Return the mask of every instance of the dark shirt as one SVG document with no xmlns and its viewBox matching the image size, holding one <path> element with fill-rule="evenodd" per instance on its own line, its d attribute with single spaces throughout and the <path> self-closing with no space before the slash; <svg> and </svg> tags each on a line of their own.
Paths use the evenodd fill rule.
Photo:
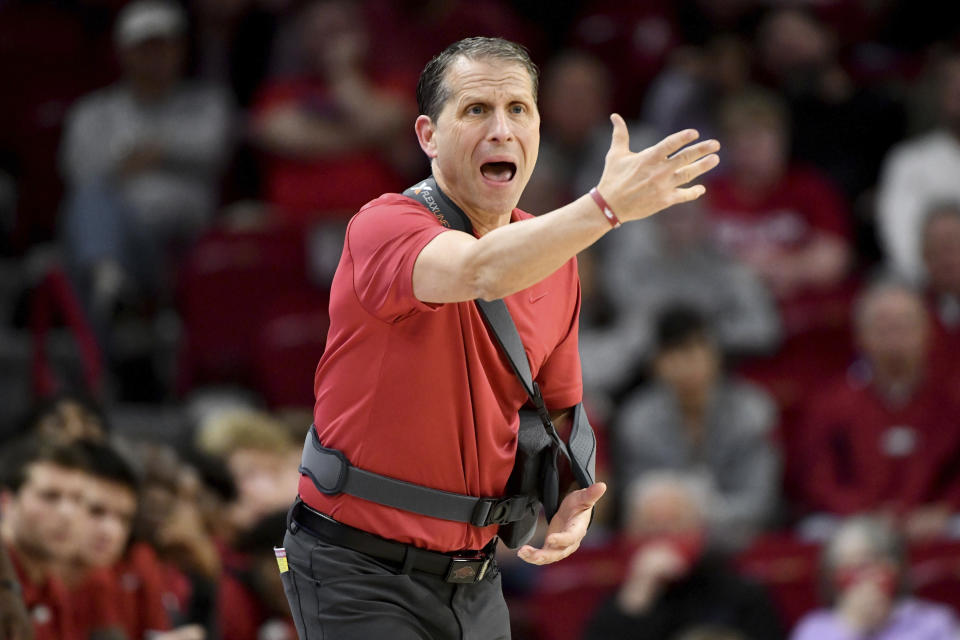
<svg viewBox="0 0 960 640">
<path fill-rule="evenodd" d="M 768 595 L 762 587 L 737 575 L 721 557 L 715 554 L 708 554 L 695 565 L 686 579 L 668 586 L 648 610 L 640 615 L 627 615 L 619 609 L 615 594 L 603 603 L 594 614 L 584 636 L 585 640 L 668 640 L 691 628 L 707 625 L 724 627 L 740 632 L 748 640 L 779 640 L 785 637 L 782 624 Z"/>
</svg>

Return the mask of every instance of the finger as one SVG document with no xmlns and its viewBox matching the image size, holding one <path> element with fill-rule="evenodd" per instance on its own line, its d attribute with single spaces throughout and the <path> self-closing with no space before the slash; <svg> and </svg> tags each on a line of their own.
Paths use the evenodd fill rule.
<svg viewBox="0 0 960 640">
<path fill-rule="evenodd" d="M 574 512 L 578 512 L 591 509 L 605 492 L 607 487 L 605 483 L 601 482 L 597 482 L 586 488 L 572 492 L 568 497 L 571 501 L 571 507 Z"/>
<path fill-rule="evenodd" d="M 719 157 L 715 154 L 710 154 L 698 160 L 675 171 L 675 175 L 679 184 L 684 184 L 688 183 L 712 169 L 719 164 Z"/>
<path fill-rule="evenodd" d="M 699 137 L 699 133 L 693 129 L 686 129 L 668 136 L 652 147 L 653 152 L 660 157 L 669 157 L 687 145 L 693 142 Z"/>
<path fill-rule="evenodd" d="M 623 118 L 618 114 L 614 113 L 609 117 L 613 125 L 613 130 L 610 150 L 629 152 L 629 134 L 627 126 Z"/>
<path fill-rule="evenodd" d="M 683 166 L 691 163 L 708 154 L 717 152 L 720 148 L 720 143 L 716 140 L 712 139 L 710 140 L 702 141 L 687 147 L 676 153 L 670 157 L 670 164 L 677 166 Z"/>
<path fill-rule="evenodd" d="M 531 564 L 540 565 L 552 563 L 564 559 L 573 552 L 574 548 L 568 548 L 560 550 L 535 549 L 526 545 L 518 551 L 518 556 L 524 561 Z"/>
<path fill-rule="evenodd" d="M 705 187 L 701 185 L 696 185 L 686 188 L 679 188 L 675 190 L 672 204 L 678 204 L 695 200 L 702 196 L 706 191 Z"/>
</svg>

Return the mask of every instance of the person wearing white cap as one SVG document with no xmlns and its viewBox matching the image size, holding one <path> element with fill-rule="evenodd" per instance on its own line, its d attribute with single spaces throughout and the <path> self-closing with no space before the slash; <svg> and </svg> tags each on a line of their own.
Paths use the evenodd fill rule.
<svg viewBox="0 0 960 640">
<path fill-rule="evenodd" d="M 70 266 L 101 330 L 118 293 L 125 286 L 134 293 L 153 293 L 162 289 L 168 250 L 195 237 L 212 216 L 218 179 L 226 155 L 231 107 L 223 91 L 184 80 L 187 21 L 182 7 L 162 0 L 138 0 L 124 7 L 118 16 L 114 32 L 114 41 L 123 72 L 120 82 L 81 98 L 69 114 L 61 149 L 61 164 L 68 188 L 63 213 L 63 238 Z"/>
</svg>

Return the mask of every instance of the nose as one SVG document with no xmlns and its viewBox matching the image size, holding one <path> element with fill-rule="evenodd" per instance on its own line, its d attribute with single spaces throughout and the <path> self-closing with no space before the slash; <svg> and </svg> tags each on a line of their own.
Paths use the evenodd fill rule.
<svg viewBox="0 0 960 640">
<path fill-rule="evenodd" d="M 490 128 L 488 132 L 488 138 L 490 141 L 505 142 L 513 140 L 512 124 L 508 114 L 505 109 L 496 109 L 494 115 L 490 122 Z"/>
</svg>

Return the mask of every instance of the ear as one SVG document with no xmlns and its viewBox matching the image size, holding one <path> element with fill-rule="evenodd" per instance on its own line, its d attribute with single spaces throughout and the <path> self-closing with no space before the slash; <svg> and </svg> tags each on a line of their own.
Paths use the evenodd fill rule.
<svg viewBox="0 0 960 640">
<path fill-rule="evenodd" d="M 435 135 L 436 133 L 434 125 L 429 116 L 423 115 L 419 115 L 415 122 L 415 129 L 419 144 L 424 152 L 431 160 L 437 157 L 437 153 Z"/>
</svg>

